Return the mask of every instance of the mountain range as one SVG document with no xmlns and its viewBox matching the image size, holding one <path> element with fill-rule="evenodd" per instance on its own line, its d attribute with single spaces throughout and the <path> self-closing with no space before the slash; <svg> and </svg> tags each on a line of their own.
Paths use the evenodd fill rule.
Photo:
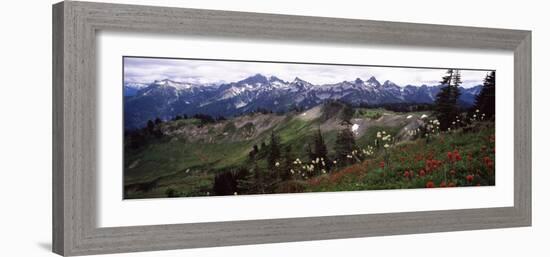
<svg viewBox="0 0 550 257">
<path fill-rule="evenodd" d="M 359 78 L 352 81 L 344 81 L 333 84 L 316 85 L 296 77 L 291 83 L 273 76 L 267 77 L 261 74 L 257 74 L 236 82 L 216 84 L 203 84 L 172 81 L 168 79 L 155 81 L 151 83 L 124 83 L 124 119 L 125 129 L 131 129 L 143 127 L 147 121 L 155 118 L 170 119 L 178 115 L 192 115 L 200 113 L 216 117 L 220 116 L 229 117 L 251 112 L 260 109 L 276 112 L 285 112 L 296 107 L 307 109 L 318 105 L 328 100 L 338 100 L 353 105 L 365 104 L 370 105 L 378 105 L 398 103 L 425 104 L 433 103 L 437 94 L 441 90 L 442 85 L 410 85 L 400 86 L 388 80 L 381 84 L 374 76 L 365 81 Z M 482 85 L 467 88 L 460 87 L 461 95 L 459 101 L 460 105 L 467 107 L 473 105 L 476 95 L 480 92 Z"/>
</svg>

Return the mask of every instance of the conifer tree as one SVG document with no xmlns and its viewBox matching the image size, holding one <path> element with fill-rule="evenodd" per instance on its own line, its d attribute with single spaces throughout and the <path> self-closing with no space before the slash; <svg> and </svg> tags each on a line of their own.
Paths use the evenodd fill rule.
<svg viewBox="0 0 550 257">
<path fill-rule="evenodd" d="M 338 133 L 336 141 L 335 148 L 336 155 L 340 165 L 344 165 L 350 163 L 352 159 L 348 157 L 352 154 L 352 151 L 356 149 L 356 145 L 353 133 L 349 127 L 346 127 Z"/>
<path fill-rule="evenodd" d="M 283 180 L 287 180 L 291 178 L 292 174 L 290 172 L 291 168 L 292 170 L 292 165 L 294 160 L 294 156 L 292 154 L 292 149 L 291 145 L 286 145 L 284 149 L 283 160 L 284 158 L 283 167 L 283 171 L 281 175 L 281 179 Z"/>
<path fill-rule="evenodd" d="M 488 118 L 494 118 L 495 112 L 495 86 L 496 74 L 494 70 L 485 77 L 482 89 L 478 96 L 476 97 L 476 101 L 474 107 L 475 110 L 479 110 L 480 113 L 485 115 Z"/>
<path fill-rule="evenodd" d="M 459 109 L 458 100 L 460 96 L 459 86 L 462 82 L 460 73 L 458 70 L 448 69 L 446 75 L 442 77 L 442 81 L 440 83 L 442 87 L 439 93 L 437 94 L 435 102 L 435 114 L 440 123 L 440 127 L 442 130 L 446 130 L 451 127 L 456 120 L 456 118 L 459 114 Z"/>
<path fill-rule="evenodd" d="M 313 147 L 314 145 L 313 153 L 316 159 L 317 158 L 322 158 L 326 160 L 327 158 L 328 151 L 323 138 L 320 128 L 319 128 L 314 138 L 314 142 Z"/>
<path fill-rule="evenodd" d="M 268 167 L 271 171 L 275 171 L 275 166 L 277 162 L 280 158 L 281 157 L 280 142 L 279 138 L 276 136 L 274 132 L 272 132 L 271 135 L 270 139 L 268 155 L 267 157 Z"/>
</svg>

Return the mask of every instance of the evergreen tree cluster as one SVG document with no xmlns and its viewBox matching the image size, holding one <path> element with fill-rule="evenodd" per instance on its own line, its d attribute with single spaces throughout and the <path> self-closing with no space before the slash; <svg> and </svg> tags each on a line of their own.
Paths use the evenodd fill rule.
<svg viewBox="0 0 550 257">
<path fill-rule="evenodd" d="M 460 114 L 460 109 L 459 105 L 458 100 L 460 96 L 460 92 L 459 87 L 462 82 L 461 79 L 460 71 L 455 69 L 448 69 L 445 76 L 442 77 L 442 81 L 439 83 L 443 86 L 439 92 L 436 97 L 434 109 L 435 114 L 440 123 L 440 127 L 442 130 L 446 130 L 452 127 L 456 122 L 457 118 Z"/>
<path fill-rule="evenodd" d="M 484 80 L 483 86 L 479 95 L 477 95 L 474 107 L 475 110 L 479 110 L 480 113 L 485 114 L 486 118 L 494 119 L 496 106 L 495 101 L 495 89 L 496 73 L 497 72 L 493 71 L 488 74 Z"/>
</svg>

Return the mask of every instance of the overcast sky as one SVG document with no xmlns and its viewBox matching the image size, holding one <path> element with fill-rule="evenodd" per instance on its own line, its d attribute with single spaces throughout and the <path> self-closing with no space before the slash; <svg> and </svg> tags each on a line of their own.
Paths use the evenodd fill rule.
<svg viewBox="0 0 550 257">
<path fill-rule="evenodd" d="M 445 73 L 446 69 L 405 68 L 356 66 L 300 64 L 272 63 L 197 60 L 146 58 L 124 57 L 124 82 L 131 82 L 150 83 L 156 80 L 168 79 L 180 82 L 207 83 L 235 82 L 259 73 L 268 77 L 273 75 L 286 81 L 291 81 L 298 77 L 311 83 L 320 85 L 354 80 L 358 78 L 366 80 L 373 76 L 382 83 L 389 80 L 401 86 L 409 85 L 436 85 Z M 482 71 L 462 70 L 461 73 L 464 87 L 469 87 L 481 84 L 488 71 Z"/>
</svg>

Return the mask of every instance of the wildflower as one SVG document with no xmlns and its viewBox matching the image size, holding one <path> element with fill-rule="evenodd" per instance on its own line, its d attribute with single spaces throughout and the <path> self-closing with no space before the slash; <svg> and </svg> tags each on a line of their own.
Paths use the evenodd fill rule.
<svg viewBox="0 0 550 257">
<path fill-rule="evenodd" d="M 190 169 L 186 169 L 185 173 L 189 173 Z"/>
<path fill-rule="evenodd" d="M 410 119 L 414 116 L 410 115 L 409 115 L 405 118 L 408 119 Z"/>
<path fill-rule="evenodd" d="M 454 156 L 452 152 L 448 152 L 447 155 L 448 158 L 450 162 L 453 162 L 454 160 Z"/>
<path fill-rule="evenodd" d="M 333 164 L 337 164 L 337 161 L 335 160 L 334 159 Z"/>
<path fill-rule="evenodd" d="M 440 187 L 446 187 L 447 186 L 445 181 L 444 181 L 440 183 Z"/>
<path fill-rule="evenodd" d="M 455 170 L 450 170 L 450 172 L 449 172 L 451 176 L 454 176 L 456 174 Z"/>
<path fill-rule="evenodd" d="M 385 165 L 384 161 L 380 161 L 379 165 L 380 167 L 380 168 L 384 169 Z"/>
<path fill-rule="evenodd" d="M 326 174 L 326 171 L 327 170 L 323 169 L 320 171 L 324 174 Z"/>
<path fill-rule="evenodd" d="M 426 174 L 424 170 L 420 170 L 419 172 L 419 176 L 423 177 L 424 175 L 425 177 L 425 173 Z"/>
<path fill-rule="evenodd" d="M 454 154 L 454 158 L 457 162 L 458 161 L 462 160 L 460 153 L 459 154 L 458 150 L 455 149 L 453 153 Z"/>
<path fill-rule="evenodd" d="M 424 114 L 419 118 L 424 119 L 428 117 L 426 114 Z"/>
<path fill-rule="evenodd" d="M 426 184 L 426 188 L 434 188 L 434 182 L 432 181 L 428 181 Z"/>
<path fill-rule="evenodd" d="M 280 165 L 279 161 L 278 163 L 277 161 L 275 164 L 275 167 L 279 167 Z"/>
<path fill-rule="evenodd" d="M 296 172 L 292 169 L 290 169 L 290 173 L 293 174 Z"/>
<path fill-rule="evenodd" d="M 352 158 L 354 158 L 350 155 L 345 156 L 350 159 Z"/>
<path fill-rule="evenodd" d="M 475 109 L 477 110 L 474 112 L 479 113 L 480 112 L 479 109 Z"/>
<path fill-rule="evenodd" d="M 469 183 L 473 182 L 474 178 L 474 176 L 470 174 L 471 175 L 467 175 L 466 178 L 467 182 Z"/>
<path fill-rule="evenodd" d="M 409 178 L 410 174 L 409 171 L 405 171 L 404 173 L 404 177 L 407 178 Z"/>
<path fill-rule="evenodd" d="M 389 145 L 387 144 L 384 145 L 385 148 L 389 148 Z"/>
<path fill-rule="evenodd" d="M 234 192 L 234 195 L 238 195 L 238 193 L 236 192 Z"/>
<path fill-rule="evenodd" d="M 377 138 L 381 138 L 382 136 L 381 132 L 377 132 Z"/>
</svg>

